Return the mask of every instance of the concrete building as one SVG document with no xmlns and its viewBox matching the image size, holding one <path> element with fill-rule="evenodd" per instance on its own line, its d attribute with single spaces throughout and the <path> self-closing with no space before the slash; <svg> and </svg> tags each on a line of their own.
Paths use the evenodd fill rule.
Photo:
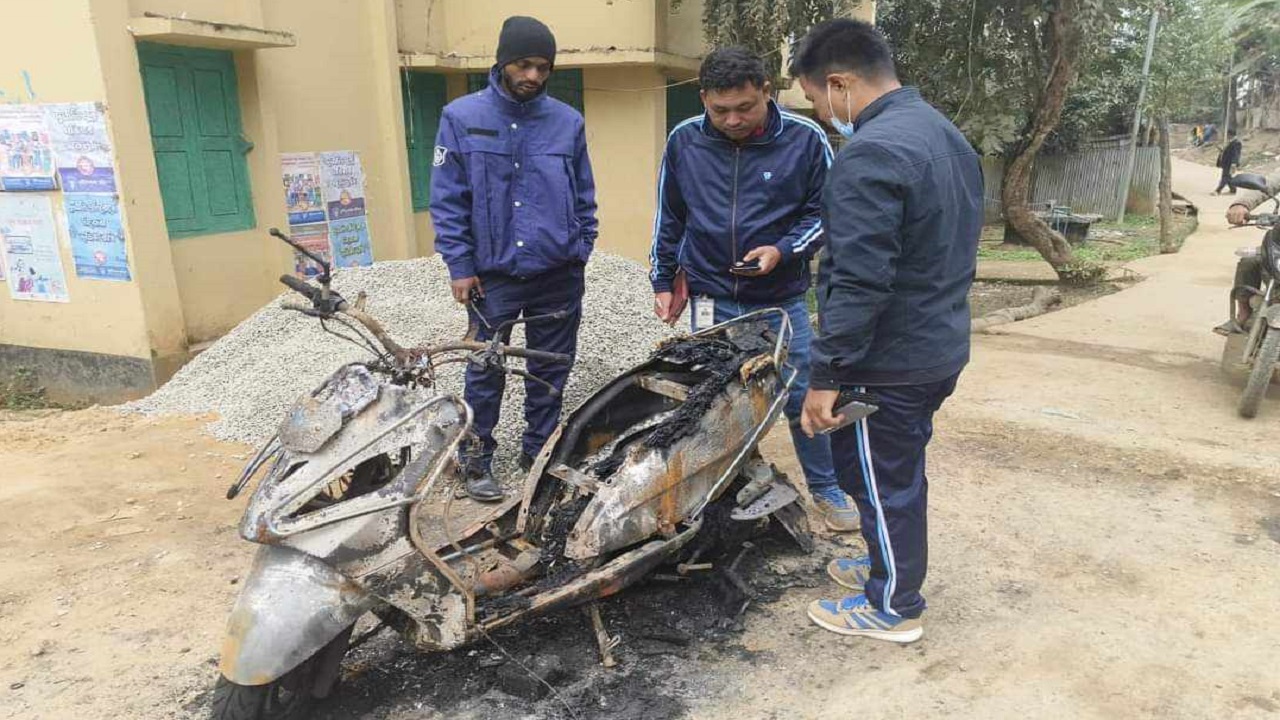
<svg viewBox="0 0 1280 720">
<path fill-rule="evenodd" d="M 55 216 L 67 302 L 18 300 L 0 283 L 0 377 L 20 366 L 34 369 L 53 396 L 106 402 L 144 395 L 186 362 L 195 346 L 220 336 L 279 292 L 276 277 L 295 268 L 292 251 L 266 235 L 266 228 L 288 226 L 281 154 L 355 150 L 363 167 L 368 235 L 374 260 L 402 259 L 432 253 L 433 233 L 425 205 L 436 123 L 443 104 L 481 85 L 492 62 L 500 23 L 509 14 L 535 14 L 553 27 L 560 47 L 552 93 L 583 111 L 598 183 L 600 248 L 642 260 L 647 254 L 653 210 L 653 183 L 667 128 L 700 110 L 695 84 L 667 86 L 694 77 L 703 49 L 700 0 L 684 0 L 674 12 L 666 0 L 563 0 L 532 6 L 507 0 L 49 0 L 10 15 L 5 42 L 0 44 L 0 106 L 98 102 L 105 113 L 130 279 L 113 282 L 77 272 L 65 214 L 70 187 L 0 196 L 48 196 Z"/>
</svg>

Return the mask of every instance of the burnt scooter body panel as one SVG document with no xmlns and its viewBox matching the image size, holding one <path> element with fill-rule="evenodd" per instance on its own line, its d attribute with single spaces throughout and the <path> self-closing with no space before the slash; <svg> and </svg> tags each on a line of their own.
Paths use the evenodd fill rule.
<svg viewBox="0 0 1280 720">
<path fill-rule="evenodd" d="M 329 642 L 365 612 L 385 602 L 418 617 L 465 614 L 465 606 L 448 600 L 449 582 L 426 562 L 411 541 L 411 508 L 442 476 L 452 471 L 457 444 L 470 428 L 470 410 L 460 399 L 377 382 L 363 366 L 349 364 L 324 381 L 314 393 L 299 401 L 286 417 L 279 434 L 245 470 L 248 475 L 270 462 L 270 468 L 251 498 L 239 530 L 245 539 L 263 545 L 230 616 L 220 667 L 224 676 L 241 685 L 270 683 Z M 317 497 L 365 464 L 385 455 L 407 459 L 380 487 L 330 505 L 316 506 Z"/>
<path fill-rule="evenodd" d="M 691 434 L 664 448 L 648 447 L 637 443 L 606 483 L 602 483 L 568 538 L 566 556 L 580 561 L 623 549 L 653 535 L 671 537 L 679 524 L 687 521 L 709 501 L 715 500 L 726 481 L 735 477 L 746 457 L 742 449 L 754 446 L 761 428 L 770 426 L 785 402 L 784 385 L 778 373 L 771 370 L 728 385 L 699 420 Z M 653 370 L 643 366 L 631 376 L 641 381 L 653 375 Z"/>
<path fill-rule="evenodd" d="M 245 539 L 265 545 L 231 615 L 221 668 L 225 677 L 243 686 L 273 682 L 339 634 L 365 612 L 395 609 L 413 621 L 402 629 L 420 649 L 449 650 L 526 617 L 613 594 L 636 581 L 687 544 L 700 530 L 702 510 L 723 493 L 781 410 L 795 372 L 784 364 L 789 325 L 780 311 L 765 311 L 700 332 L 695 337 L 726 336 L 770 312 L 780 314 L 784 330 L 772 345 L 745 363 L 683 436 L 661 449 L 625 443 L 635 426 L 650 427 L 680 408 L 690 387 L 679 382 L 680 374 L 698 375 L 697 365 L 682 369 L 658 358 L 638 366 L 593 395 L 556 431 L 525 480 L 524 496 L 494 507 L 470 503 L 460 512 L 440 477 L 453 477 L 457 446 L 470 429 L 470 409 L 457 398 L 366 379 L 359 365 L 344 367 L 290 413 L 279 435 L 245 471 L 250 474 L 270 462 L 270 470 L 253 496 L 240 528 Z M 501 593 L 531 580 L 542 550 L 536 544 L 541 521 L 532 502 L 552 490 L 588 499 L 565 545 L 564 558 L 583 561 L 583 571 L 560 584 L 531 588 L 522 602 L 477 618 L 477 598 Z M 323 506 L 312 502 L 332 483 L 381 458 L 401 456 L 402 461 L 378 488 Z M 610 440 L 625 452 L 613 473 L 596 482 L 581 472 L 590 453 L 603 450 Z"/>
</svg>

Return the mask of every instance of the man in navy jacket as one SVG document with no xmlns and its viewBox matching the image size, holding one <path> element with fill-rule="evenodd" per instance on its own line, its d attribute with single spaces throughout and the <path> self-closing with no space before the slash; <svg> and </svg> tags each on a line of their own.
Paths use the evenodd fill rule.
<svg viewBox="0 0 1280 720">
<path fill-rule="evenodd" d="M 546 84 L 554 67 L 556 44 L 550 29 L 534 18 L 514 16 L 504 22 L 487 88 L 450 103 L 442 113 L 433 164 L 430 210 L 436 233 L 435 246 L 449 268 L 454 299 L 482 315 L 492 327 L 513 318 L 567 311 L 566 319 L 525 326 L 529 349 L 574 354 L 584 291 L 583 269 L 593 249 L 597 233 L 594 181 L 586 146 L 583 117 L 571 107 L 546 95 Z M 504 374 L 467 367 L 465 397 L 474 412 L 473 426 L 480 445 L 463 450 L 467 494 L 483 502 L 502 499 L 502 488 L 492 477 L 491 464 L 496 445 L 492 432 L 498 420 L 505 383 Z M 526 381 L 525 422 L 520 465 L 526 471 L 559 421 L 560 396 L 571 367 L 529 360 L 527 370 L 556 387 L 556 394 L 536 382 Z M 489 339 L 489 329 L 481 321 L 479 339 Z"/>
<path fill-rule="evenodd" d="M 837 633 L 908 643 L 920 637 L 927 549 L 925 449 L 933 431 L 932 416 L 951 393 L 969 357 L 970 314 L 967 298 L 974 272 L 983 212 L 983 183 L 978 156 L 961 133 L 914 90 L 899 85 L 888 44 L 873 26 L 849 18 L 816 25 L 798 46 L 791 68 L 819 116 L 849 140 L 834 161 L 822 198 L 827 250 L 818 272 L 819 330 L 813 348 L 811 386 L 801 422 L 809 433 L 838 427 L 832 408 L 842 387 L 869 392 L 878 398 L 879 411 L 829 435 L 841 482 L 858 502 L 868 556 L 834 560 L 827 569 L 836 581 L 858 593 L 838 600 L 819 600 L 808 608 L 813 622 Z"/>
<path fill-rule="evenodd" d="M 805 297 L 810 285 L 809 261 L 822 244 L 823 230 L 820 209 L 821 190 L 833 155 L 824 131 L 814 121 L 783 110 L 772 100 L 763 62 L 739 47 L 710 52 L 700 67 L 701 94 L 706 113 L 683 122 L 670 133 L 662 162 L 651 262 L 656 315 L 673 324 L 682 310 L 672 291 L 678 269 L 686 273 L 693 306 L 692 326 L 696 330 L 763 308 L 779 307 L 788 313 L 794 334 L 788 358 L 799 372 L 784 411 L 792 425 L 793 442 L 815 504 L 831 529 L 842 531 L 857 530 L 858 515 L 851 501 L 837 486 L 828 437 L 809 438 L 800 431 L 799 420 L 807 385 L 809 343 L 812 333 Z M 738 262 L 758 264 L 758 268 L 734 268 Z"/>
</svg>

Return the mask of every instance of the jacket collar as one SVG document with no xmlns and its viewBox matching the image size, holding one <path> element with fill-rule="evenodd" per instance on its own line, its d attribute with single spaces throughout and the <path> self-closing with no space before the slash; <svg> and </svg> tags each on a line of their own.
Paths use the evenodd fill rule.
<svg viewBox="0 0 1280 720">
<path fill-rule="evenodd" d="M 525 101 L 516 100 L 507 90 L 502 82 L 501 67 L 495 64 L 489 71 L 489 87 L 501 104 L 515 111 L 525 111 L 537 107 L 547 96 L 547 83 L 543 86 L 542 90 L 532 99 Z"/>
<path fill-rule="evenodd" d="M 782 120 L 781 111 L 774 99 L 768 99 L 768 110 L 764 133 L 756 137 L 752 137 L 741 145 L 763 145 L 771 143 L 782 132 Z M 730 138 L 714 127 L 705 111 L 700 126 L 704 135 L 711 138 L 725 142 L 734 143 Z"/>
<path fill-rule="evenodd" d="M 868 122 L 889 108 L 895 106 L 919 100 L 921 96 L 918 89 L 914 87 L 900 87 L 885 94 L 875 100 L 862 110 L 854 122 L 854 128 L 855 132 Z"/>
</svg>

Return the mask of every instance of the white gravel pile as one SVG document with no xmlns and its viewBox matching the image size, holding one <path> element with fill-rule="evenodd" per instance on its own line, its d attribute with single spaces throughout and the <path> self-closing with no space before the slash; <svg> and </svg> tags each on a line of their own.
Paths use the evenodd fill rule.
<svg viewBox="0 0 1280 720">
<path fill-rule="evenodd" d="M 148 397 L 125 406 L 125 410 L 153 414 L 218 414 L 207 430 L 218 439 L 257 444 L 273 435 L 288 406 L 344 363 L 368 357 L 370 353 L 320 330 L 319 321 L 279 307 L 279 298 L 258 311 L 180 370 L 171 380 Z M 576 361 L 565 395 L 566 413 L 607 381 L 647 358 L 655 343 L 673 332 L 651 315 L 652 295 L 644 267 L 627 259 L 596 252 L 586 269 L 586 293 Z M 351 301 L 361 289 L 368 294 L 368 311 L 383 322 L 391 336 L 405 346 L 427 345 L 462 337 L 468 324 L 464 310 L 450 297 L 448 272 L 438 256 L 407 261 L 381 262 L 369 267 L 336 270 L 333 287 Z M 501 468 L 508 468 L 519 451 L 523 428 L 524 381 L 509 376 L 502 414 L 496 433 Z M 445 392 L 463 392 L 460 363 L 441 368 L 440 389 Z M 523 346 L 523 335 L 518 328 L 513 343 Z"/>
</svg>

